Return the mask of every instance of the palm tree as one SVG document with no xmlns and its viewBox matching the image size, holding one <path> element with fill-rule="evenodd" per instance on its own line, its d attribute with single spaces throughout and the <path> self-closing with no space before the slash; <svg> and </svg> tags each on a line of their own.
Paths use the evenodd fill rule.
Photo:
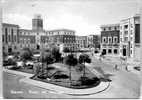
<svg viewBox="0 0 142 100">
<path fill-rule="evenodd" d="M 69 66 L 69 70 L 70 82 L 70 86 L 71 84 L 71 67 L 76 65 L 78 62 L 76 58 L 75 58 L 73 54 L 68 55 L 65 59 L 65 63 Z"/>
<path fill-rule="evenodd" d="M 91 63 L 91 61 L 90 57 L 86 54 L 81 54 L 79 57 L 79 63 L 84 65 L 83 68 L 83 77 L 85 77 L 85 63 Z"/>
</svg>

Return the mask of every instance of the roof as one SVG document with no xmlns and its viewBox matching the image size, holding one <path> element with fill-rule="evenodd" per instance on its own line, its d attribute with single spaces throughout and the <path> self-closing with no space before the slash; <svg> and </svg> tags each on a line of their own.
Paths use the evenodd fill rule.
<svg viewBox="0 0 142 100">
<path fill-rule="evenodd" d="M 119 26 L 121 24 L 117 23 L 115 24 L 111 24 L 101 25 L 101 29 L 103 27 L 108 27 Z"/>
<path fill-rule="evenodd" d="M 76 32 L 74 30 L 66 29 L 57 29 L 53 30 L 46 30 L 46 32 L 55 31 L 67 31 Z"/>
<path fill-rule="evenodd" d="M 4 26 L 8 26 L 19 27 L 19 25 L 15 24 L 3 23 L 1 24 Z"/>
</svg>

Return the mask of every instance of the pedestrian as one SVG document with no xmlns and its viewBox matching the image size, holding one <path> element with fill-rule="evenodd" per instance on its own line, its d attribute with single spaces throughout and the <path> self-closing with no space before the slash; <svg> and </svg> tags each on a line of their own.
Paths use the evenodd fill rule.
<svg viewBox="0 0 142 100">
<path fill-rule="evenodd" d="M 115 64 L 115 70 L 118 70 L 118 66 L 119 65 Z"/>
</svg>

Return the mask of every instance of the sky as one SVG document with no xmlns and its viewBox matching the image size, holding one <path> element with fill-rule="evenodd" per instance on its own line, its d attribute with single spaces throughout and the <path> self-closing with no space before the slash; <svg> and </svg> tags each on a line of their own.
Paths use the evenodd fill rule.
<svg viewBox="0 0 142 100">
<path fill-rule="evenodd" d="M 75 30 L 77 35 L 79 35 L 100 34 L 100 26 L 106 24 L 112 24 L 119 23 L 121 19 L 125 19 L 134 15 L 139 12 L 139 0 L 2 0 L 3 6 L 3 22 L 6 23 L 17 24 L 22 28 L 27 29 L 31 29 L 32 27 L 32 18 L 33 18 L 35 14 L 39 14 L 42 16 L 45 30 L 63 29 L 66 29 Z"/>
</svg>

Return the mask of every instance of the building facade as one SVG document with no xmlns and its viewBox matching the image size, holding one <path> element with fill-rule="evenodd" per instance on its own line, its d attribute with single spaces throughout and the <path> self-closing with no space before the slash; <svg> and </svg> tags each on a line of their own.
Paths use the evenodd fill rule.
<svg viewBox="0 0 142 100">
<path fill-rule="evenodd" d="M 10 24 L 4 23 L 2 25 L 2 37 L 3 47 L 3 51 L 4 53 L 8 53 L 9 51 L 9 53 L 16 52 L 18 50 L 18 46 L 17 45 L 19 42 L 19 26 L 14 24 Z"/>
<path fill-rule="evenodd" d="M 88 48 L 92 48 L 97 49 L 98 47 L 99 49 L 100 41 L 99 35 L 88 35 L 87 38 L 87 46 Z"/>
<path fill-rule="evenodd" d="M 136 15 L 130 18 L 126 19 L 120 21 L 120 56 L 124 56 L 132 58 L 135 58 L 139 59 L 140 57 L 139 58 L 140 52 L 140 15 Z"/>
<path fill-rule="evenodd" d="M 101 28 L 101 52 L 104 52 L 106 54 L 119 54 L 119 32 L 120 34 L 119 24 L 110 24 L 106 25 L 102 25 Z"/>
<path fill-rule="evenodd" d="M 43 18 L 42 20 L 41 15 L 37 14 L 37 16 L 36 14 L 32 20 L 32 30 L 40 31 L 43 30 Z"/>
<path fill-rule="evenodd" d="M 88 48 L 87 43 L 87 36 L 76 36 L 76 46 L 77 50 L 83 50 L 87 48 Z"/>
</svg>

